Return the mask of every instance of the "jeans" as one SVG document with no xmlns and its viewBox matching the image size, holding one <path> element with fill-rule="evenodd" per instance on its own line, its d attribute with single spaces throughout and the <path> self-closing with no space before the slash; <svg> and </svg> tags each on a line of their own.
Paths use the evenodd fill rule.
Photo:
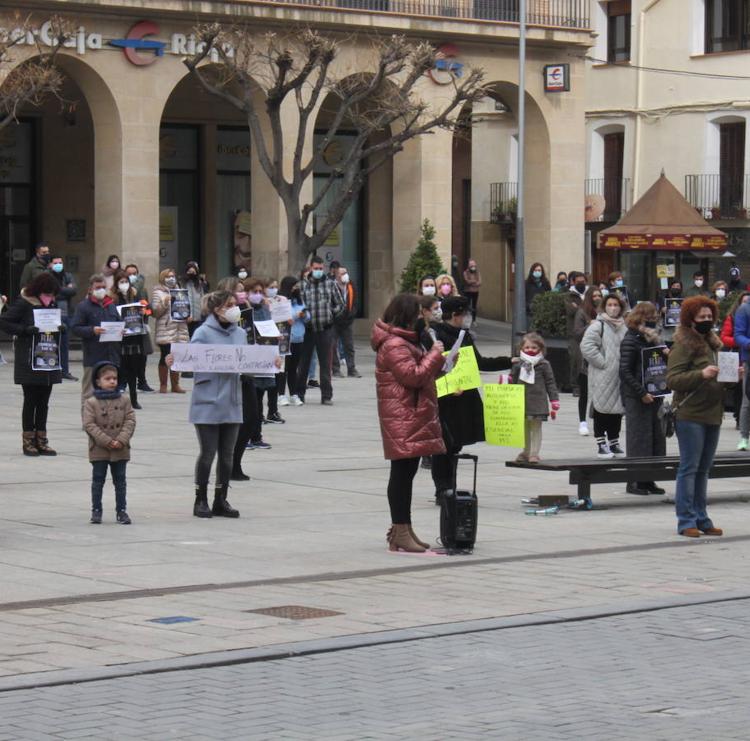
<svg viewBox="0 0 750 741">
<path fill-rule="evenodd" d="M 217 488 L 229 483 L 232 470 L 234 449 L 238 434 L 240 424 L 227 423 L 223 424 L 195 424 L 200 447 L 200 451 L 195 468 L 195 484 L 199 486 L 208 486 L 210 473 L 213 462 L 218 452 L 218 459 L 215 483 Z"/>
<path fill-rule="evenodd" d="M 710 425 L 678 419 L 674 425 L 679 444 L 680 462 L 677 475 L 675 500 L 678 523 L 677 529 L 679 534 L 687 528 L 697 528 L 701 530 L 712 528 L 713 524 L 706 511 L 707 505 L 707 489 L 708 475 L 712 465 L 720 434 L 720 425 Z"/>
<path fill-rule="evenodd" d="M 330 327 L 319 331 L 308 329 L 306 333 L 298 372 L 297 387 L 297 395 L 303 400 L 306 392 L 308 372 L 314 351 L 316 351 L 320 369 L 321 400 L 330 400 L 333 394 L 331 380 L 331 357 L 333 342 L 333 329 Z"/>
<path fill-rule="evenodd" d="M 52 389 L 52 386 L 45 386 L 29 384 L 22 385 L 23 391 L 22 426 L 23 432 L 46 431 L 49 401 Z"/>
<path fill-rule="evenodd" d="M 387 492 L 392 524 L 411 524 L 411 508 L 413 480 L 419 468 L 420 457 L 406 459 L 392 460 Z"/>
<path fill-rule="evenodd" d="M 347 320 L 347 321 L 335 324 L 334 329 L 335 336 L 337 341 L 332 354 L 332 367 L 335 372 L 340 372 L 341 368 L 340 363 L 340 355 L 342 351 L 346 363 L 348 375 L 352 375 L 356 372 L 354 343 L 353 336 L 353 320 Z"/>
<path fill-rule="evenodd" d="M 102 495 L 108 467 L 110 468 L 115 489 L 116 512 L 126 511 L 126 473 L 127 461 L 92 461 L 92 481 L 91 488 L 92 510 L 102 512 Z"/>
<path fill-rule="evenodd" d="M 738 418 L 739 422 L 740 436 L 744 438 L 750 437 L 750 400 L 744 392 L 741 395 L 742 399 Z M 746 362 L 744 363 L 745 373 L 745 378 L 750 377 L 750 363 Z M 741 383 L 740 386 L 744 388 L 744 383 Z"/>
</svg>

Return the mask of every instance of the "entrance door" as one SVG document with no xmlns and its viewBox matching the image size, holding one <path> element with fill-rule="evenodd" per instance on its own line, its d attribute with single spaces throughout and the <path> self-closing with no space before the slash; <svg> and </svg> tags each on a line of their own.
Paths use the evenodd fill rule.
<svg viewBox="0 0 750 741">
<path fill-rule="evenodd" d="M 624 143 L 624 132 L 616 132 L 604 136 L 604 186 L 603 191 L 605 203 L 604 221 L 618 221 L 622 211 L 622 195 Z"/>
<path fill-rule="evenodd" d="M 745 122 L 720 124 L 720 207 L 722 216 L 733 217 L 737 216 L 739 209 L 743 207 L 743 191 L 745 148 Z"/>
</svg>

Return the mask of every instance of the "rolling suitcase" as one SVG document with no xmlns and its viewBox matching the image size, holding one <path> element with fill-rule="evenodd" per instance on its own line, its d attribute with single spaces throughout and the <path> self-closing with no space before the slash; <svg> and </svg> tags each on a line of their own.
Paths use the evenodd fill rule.
<svg viewBox="0 0 750 741">
<path fill-rule="evenodd" d="M 442 492 L 441 501 L 440 526 L 440 537 L 442 545 L 449 551 L 469 551 L 473 549 L 476 539 L 478 512 L 478 501 L 476 493 L 476 484 L 478 457 L 470 454 L 461 454 L 456 456 L 453 481 L 453 488 Z M 473 489 L 469 491 L 457 489 L 458 464 L 460 460 L 471 460 L 474 464 Z"/>
</svg>

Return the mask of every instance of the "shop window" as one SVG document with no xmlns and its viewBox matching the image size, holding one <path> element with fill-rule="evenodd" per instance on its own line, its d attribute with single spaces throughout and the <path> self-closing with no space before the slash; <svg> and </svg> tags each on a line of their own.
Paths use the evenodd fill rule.
<svg viewBox="0 0 750 741">
<path fill-rule="evenodd" d="M 608 23 L 607 34 L 608 56 L 606 60 L 610 63 L 626 62 L 630 60 L 631 31 L 631 0 L 611 0 L 607 6 Z"/>
<path fill-rule="evenodd" d="M 742 50 L 750 48 L 750 0 L 706 0 L 706 11 L 705 22 L 706 36 L 705 49 L 706 53 L 712 53 Z"/>
</svg>

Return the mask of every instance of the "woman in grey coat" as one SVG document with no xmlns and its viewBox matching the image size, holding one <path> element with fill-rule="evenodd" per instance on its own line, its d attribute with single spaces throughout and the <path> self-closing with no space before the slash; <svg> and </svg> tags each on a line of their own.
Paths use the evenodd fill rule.
<svg viewBox="0 0 750 741">
<path fill-rule="evenodd" d="M 619 372 L 620 358 L 620 346 L 627 331 L 623 317 L 624 305 L 621 299 L 615 294 L 610 294 L 604 302 L 603 311 L 586 329 L 581 344 L 581 354 L 588 364 L 589 395 L 593 409 L 594 430 L 598 458 L 607 459 L 625 457 L 625 453 L 619 445 L 619 439 L 624 408 L 621 401 Z"/>
<path fill-rule="evenodd" d="M 195 372 L 190 408 L 189 420 L 195 427 L 199 442 L 200 450 L 195 469 L 195 491 L 194 516 L 204 518 L 219 516 L 237 518 L 240 513 L 227 502 L 227 493 L 232 467 L 234 446 L 242 419 L 242 397 L 240 381 L 240 374 Z M 191 344 L 231 345 L 246 346 L 246 333 L 238 325 L 240 311 L 233 293 L 226 291 L 218 291 L 207 295 L 205 302 L 207 317 L 190 340 Z M 207 500 L 207 492 L 211 468 L 218 452 L 218 458 L 213 506 L 209 508 Z M 171 367 L 173 360 L 171 354 L 167 359 L 167 364 Z"/>
</svg>

